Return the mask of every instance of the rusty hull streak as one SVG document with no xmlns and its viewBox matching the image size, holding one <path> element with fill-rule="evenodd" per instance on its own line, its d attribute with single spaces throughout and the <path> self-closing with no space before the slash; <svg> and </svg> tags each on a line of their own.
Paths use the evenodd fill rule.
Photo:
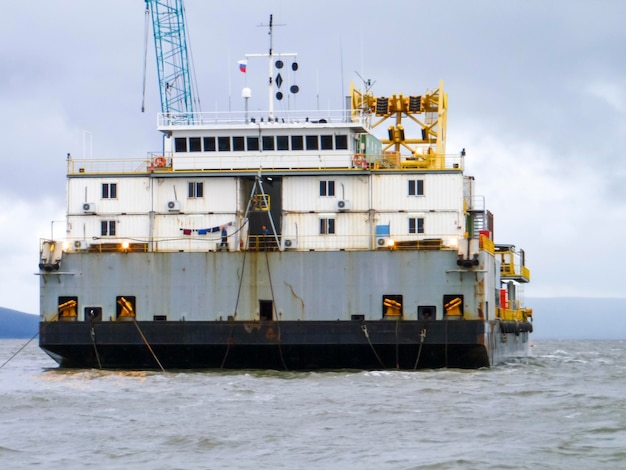
<svg viewBox="0 0 626 470">
<path fill-rule="evenodd" d="M 285 285 L 288 286 L 293 297 L 294 297 L 299 300 L 300 300 L 302 308 L 302 312 L 304 313 L 305 305 L 304 300 L 296 294 L 294 290 L 292 285 L 285 281 Z"/>
</svg>

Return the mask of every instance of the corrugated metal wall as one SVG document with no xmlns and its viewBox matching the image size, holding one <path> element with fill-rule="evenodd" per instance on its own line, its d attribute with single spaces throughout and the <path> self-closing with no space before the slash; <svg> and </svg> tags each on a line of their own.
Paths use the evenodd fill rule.
<svg viewBox="0 0 626 470">
<path fill-rule="evenodd" d="M 375 247 L 375 225 L 390 225 L 390 236 L 398 241 L 434 238 L 463 237 L 465 222 L 463 215 L 463 176 L 457 172 L 428 174 L 376 174 L 284 176 L 282 182 L 282 219 L 279 231 L 284 239 L 295 241 L 290 248 L 304 250 L 366 249 Z M 234 237 L 230 234 L 236 231 L 247 206 L 251 182 L 244 184 L 236 177 L 203 176 L 171 178 L 147 178 L 143 176 L 116 178 L 77 178 L 68 180 L 70 239 L 101 237 L 101 220 L 116 221 L 115 239 L 149 239 L 151 228 L 154 240 L 162 240 L 156 249 L 205 251 L 214 249 L 219 237 L 206 231 L 217 226 L 229 224 L 229 249 L 238 249 L 240 237 L 246 230 Z M 117 194 L 115 199 L 102 198 L 102 183 L 116 183 Z M 409 234 L 410 218 L 424 220 L 424 233 Z M 409 195 L 409 180 L 422 180 L 423 194 Z M 202 183 L 202 197 L 189 197 L 189 182 Z M 84 201 L 96 203 L 95 214 L 87 214 L 83 209 Z M 327 185 L 326 195 L 320 195 L 320 181 Z M 175 211 L 168 208 L 168 202 L 179 201 Z M 328 223 L 327 233 L 323 233 L 323 223 Z M 329 195 L 330 181 L 335 191 Z M 150 220 L 150 211 L 154 211 L 154 219 Z"/>
</svg>

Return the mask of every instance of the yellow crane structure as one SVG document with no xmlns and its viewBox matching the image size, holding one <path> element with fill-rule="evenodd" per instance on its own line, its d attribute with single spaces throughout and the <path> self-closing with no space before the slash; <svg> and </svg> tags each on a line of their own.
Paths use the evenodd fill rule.
<svg viewBox="0 0 626 470">
<path fill-rule="evenodd" d="M 439 87 L 432 91 L 427 91 L 422 95 L 406 96 L 394 93 L 391 97 L 376 97 L 368 91 L 363 92 L 355 88 L 351 82 L 351 112 L 353 121 L 362 120 L 373 129 L 392 119 L 393 121 L 387 129 L 387 138 L 380 139 L 383 145 L 381 158 L 377 159 L 377 165 L 384 167 L 439 169 L 445 168 L 445 148 L 447 117 L 447 95 L 444 91 L 443 81 L 440 81 Z M 413 129 L 417 129 L 414 135 L 408 136 Z"/>
</svg>

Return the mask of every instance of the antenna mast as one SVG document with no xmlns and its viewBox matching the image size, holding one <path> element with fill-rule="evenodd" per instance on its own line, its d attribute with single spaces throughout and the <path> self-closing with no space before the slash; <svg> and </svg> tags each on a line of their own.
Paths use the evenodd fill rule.
<svg viewBox="0 0 626 470">
<path fill-rule="evenodd" d="M 273 47 L 273 29 L 274 25 L 273 20 L 273 15 L 270 13 L 269 22 L 267 25 L 260 24 L 259 26 L 268 26 L 269 44 L 269 49 L 267 54 L 246 54 L 246 58 L 253 57 L 267 57 L 269 64 L 269 74 L 268 85 L 269 91 L 268 95 L 269 105 L 269 119 L 274 120 L 274 83 L 280 88 L 283 80 L 279 72 L 275 81 L 274 76 L 274 57 L 297 57 L 297 53 L 282 53 L 274 54 Z M 290 90 L 293 93 L 297 93 L 299 89 L 296 85 L 293 85 Z M 278 100 L 282 99 L 282 92 L 279 91 L 276 95 Z M 292 65 L 292 70 L 296 71 L 298 67 L 295 61 Z M 277 61 L 281 63 L 276 67 L 280 69 L 283 67 L 282 61 Z M 277 24 L 276 26 L 283 26 L 283 24 Z"/>
</svg>

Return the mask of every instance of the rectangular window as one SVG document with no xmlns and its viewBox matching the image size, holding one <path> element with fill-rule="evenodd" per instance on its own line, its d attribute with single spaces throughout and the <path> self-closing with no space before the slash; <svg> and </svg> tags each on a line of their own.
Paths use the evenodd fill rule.
<svg viewBox="0 0 626 470">
<path fill-rule="evenodd" d="M 177 137 L 174 142 L 175 144 L 175 152 L 187 152 L 187 138 L 183 137 Z"/>
<path fill-rule="evenodd" d="M 78 297 L 74 296 L 58 296 L 58 315 L 59 319 L 68 320 L 78 320 Z"/>
<path fill-rule="evenodd" d="M 189 182 L 188 185 L 188 198 L 202 198 L 203 196 L 203 182 Z"/>
<path fill-rule="evenodd" d="M 396 294 L 384 294 L 382 298 L 383 302 L 382 307 L 383 318 L 400 319 L 403 315 L 403 296 Z"/>
<path fill-rule="evenodd" d="M 320 181 L 320 196 L 335 196 L 335 181 L 333 180 L 324 180 Z"/>
<path fill-rule="evenodd" d="M 421 178 L 417 180 L 409 180 L 408 183 L 408 195 L 413 196 L 423 196 L 424 194 L 424 182 Z"/>
<path fill-rule="evenodd" d="M 102 186 L 102 198 L 105 199 L 116 199 L 117 197 L 117 184 L 115 183 L 103 183 Z"/>
<path fill-rule="evenodd" d="M 463 295 L 448 295 L 443 295 L 443 313 L 445 317 L 451 316 L 458 317 L 462 317 L 464 313 L 464 299 Z"/>
<path fill-rule="evenodd" d="M 199 137 L 190 137 L 189 140 L 189 151 L 192 152 L 201 152 L 201 138 Z"/>
<path fill-rule="evenodd" d="M 259 138 L 257 137 L 248 136 L 246 139 L 247 139 L 247 150 L 250 151 L 258 151 L 259 149 Z"/>
<path fill-rule="evenodd" d="M 306 149 L 309 150 L 319 150 L 318 136 L 316 135 L 310 136 L 312 135 L 309 135 L 305 137 L 306 143 Z"/>
<path fill-rule="evenodd" d="M 277 136 L 276 139 L 276 146 L 277 150 L 282 151 L 290 150 L 289 149 L 289 137 L 287 136 Z"/>
<path fill-rule="evenodd" d="M 87 321 L 101 321 L 102 317 L 102 307 L 96 306 L 89 306 L 84 308 L 84 320 Z"/>
<path fill-rule="evenodd" d="M 232 140 L 233 148 L 234 151 L 244 151 L 245 149 L 245 142 L 244 137 L 240 136 L 233 136 Z"/>
<path fill-rule="evenodd" d="M 230 137 L 229 137 L 222 136 L 218 137 L 218 151 L 222 152 L 226 152 L 231 150 L 231 146 Z"/>
<path fill-rule="evenodd" d="M 262 139 L 262 147 L 264 151 L 270 151 L 274 150 L 274 136 L 263 136 Z"/>
<path fill-rule="evenodd" d="M 123 296 L 116 296 L 116 318 L 124 317 L 131 318 L 136 317 L 136 296 L 130 296 L 127 295 Z"/>
<path fill-rule="evenodd" d="M 303 136 L 299 135 L 294 135 L 296 136 L 291 136 L 291 146 L 292 150 L 302 150 L 304 149 L 304 145 Z"/>
<path fill-rule="evenodd" d="M 207 152 L 215 152 L 216 150 L 216 144 L 215 137 L 204 137 L 203 139 L 204 151 Z"/>
<path fill-rule="evenodd" d="M 332 150 L 333 148 L 333 136 L 331 135 L 322 135 L 320 136 L 321 148 L 323 150 Z"/>
<path fill-rule="evenodd" d="M 347 150 L 348 148 L 348 140 L 346 135 L 336 135 L 335 138 L 335 149 L 338 150 Z"/>
<path fill-rule="evenodd" d="M 320 234 L 335 234 L 335 219 L 333 218 L 324 218 L 320 219 Z"/>
<path fill-rule="evenodd" d="M 116 234 L 116 221 L 112 220 L 104 220 L 102 221 L 101 222 L 101 236 L 115 236 Z"/>
<path fill-rule="evenodd" d="M 409 218 L 409 234 L 423 234 L 424 232 L 424 218 L 418 217 L 420 218 Z"/>
</svg>

